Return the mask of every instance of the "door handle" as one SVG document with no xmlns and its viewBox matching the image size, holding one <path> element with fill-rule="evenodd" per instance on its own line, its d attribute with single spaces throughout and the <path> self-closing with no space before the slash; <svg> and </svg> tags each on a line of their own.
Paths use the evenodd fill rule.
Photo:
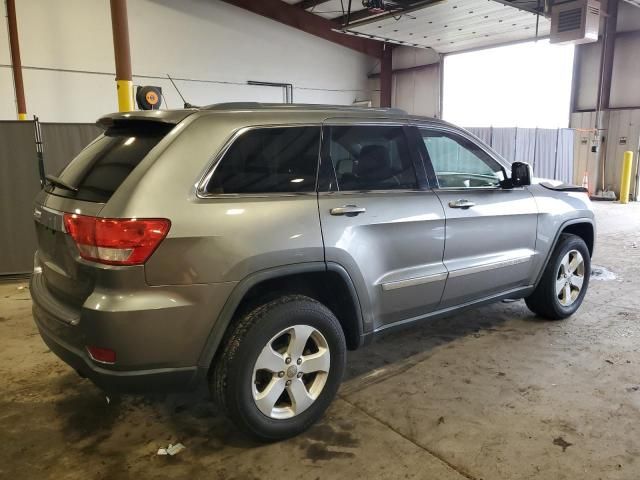
<svg viewBox="0 0 640 480">
<path fill-rule="evenodd" d="M 334 216 L 340 216 L 345 215 L 350 217 L 365 213 L 367 209 L 363 207 L 359 207 L 355 205 L 345 205 L 345 206 L 333 208 L 330 210 L 330 214 Z"/>
<path fill-rule="evenodd" d="M 448 204 L 450 208 L 456 208 L 467 209 L 476 205 L 475 204 L 474 202 L 463 199 L 459 199 L 459 200 L 449 202 L 449 204 Z"/>
</svg>

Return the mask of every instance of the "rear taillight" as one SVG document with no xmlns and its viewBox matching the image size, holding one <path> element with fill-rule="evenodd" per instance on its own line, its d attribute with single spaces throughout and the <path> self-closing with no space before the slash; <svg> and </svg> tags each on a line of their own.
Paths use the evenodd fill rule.
<svg viewBox="0 0 640 480">
<path fill-rule="evenodd" d="M 81 257 L 88 260 L 111 265 L 136 265 L 143 264 L 151 255 L 165 237 L 170 229 L 170 221 L 166 219 L 122 219 L 102 218 L 66 213 L 64 217 L 64 223 L 67 231 L 75 241 Z"/>
</svg>

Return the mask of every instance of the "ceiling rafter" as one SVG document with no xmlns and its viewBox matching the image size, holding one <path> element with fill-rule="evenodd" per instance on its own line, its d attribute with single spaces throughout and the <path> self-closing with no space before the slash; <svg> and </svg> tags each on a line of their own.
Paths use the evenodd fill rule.
<svg viewBox="0 0 640 480">
<path fill-rule="evenodd" d="M 222 0 L 230 4 L 281 23 L 340 45 L 377 58 L 381 57 L 384 43 L 367 38 L 348 36 L 338 32 L 340 25 L 331 20 L 327 19 L 306 11 L 293 4 L 289 4 L 279 0 Z"/>
</svg>

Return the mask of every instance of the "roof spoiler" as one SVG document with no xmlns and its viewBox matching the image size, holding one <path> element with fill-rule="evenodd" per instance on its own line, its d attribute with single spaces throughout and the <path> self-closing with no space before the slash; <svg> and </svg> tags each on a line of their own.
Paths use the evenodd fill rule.
<svg viewBox="0 0 640 480">
<path fill-rule="evenodd" d="M 155 110 L 141 111 L 121 112 L 111 113 L 100 118 L 95 124 L 104 129 L 111 127 L 116 123 L 122 123 L 130 121 L 138 121 L 171 124 L 175 125 L 197 111 L 197 109 L 186 109 L 182 110 Z"/>
</svg>

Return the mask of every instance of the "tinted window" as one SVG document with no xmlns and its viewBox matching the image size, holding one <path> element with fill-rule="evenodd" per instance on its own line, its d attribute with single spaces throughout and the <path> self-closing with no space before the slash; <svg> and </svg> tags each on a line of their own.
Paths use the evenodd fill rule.
<svg viewBox="0 0 640 480">
<path fill-rule="evenodd" d="M 74 192 L 60 188 L 48 187 L 47 191 L 56 195 L 87 201 L 102 203 L 108 201 L 111 196 L 155 145 L 172 129 L 173 125 L 145 122 L 130 121 L 107 129 L 104 134 L 84 149 L 62 172 L 59 177 L 68 184 L 77 188 L 79 192 Z"/>
<path fill-rule="evenodd" d="M 207 186 L 206 191 L 213 194 L 234 193 L 278 193 L 315 191 L 316 173 L 319 151 L 320 127 L 280 127 L 248 130 L 239 136 L 227 151 L 216 167 L 212 178 Z"/>
<path fill-rule="evenodd" d="M 417 180 L 404 133 L 403 128 L 394 126 L 334 126 L 327 127 L 329 142 L 325 150 L 325 161 L 330 162 L 334 169 L 339 190 L 378 190 L 413 189 L 417 187 Z"/>
<path fill-rule="evenodd" d="M 477 145 L 461 136 L 437 131 L 421 130 L 422 137 L 437 178 L 440 188 L 457 188 L 494 187 L 499 185 L 504 176 L 501 166 Z"/>
</svg>

